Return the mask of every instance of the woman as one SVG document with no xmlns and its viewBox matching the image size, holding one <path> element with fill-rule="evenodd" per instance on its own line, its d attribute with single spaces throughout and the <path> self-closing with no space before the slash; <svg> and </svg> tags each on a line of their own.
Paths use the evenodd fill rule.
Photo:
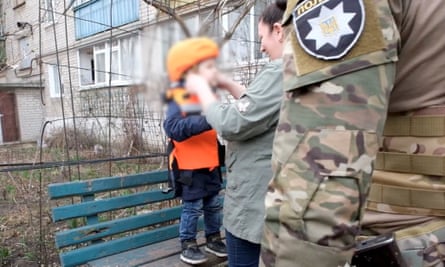
<svg viewBox="0 0 445 267">
<path fill-rule="evenodd" d="M 220 74 L 218 87 L 228 91 L 236 100 L 232 103 L 219 103 L 208 84 L 197 75 L 189 74 L 186 79 L 186 88 L 198 94 L 208 122 L 222 137 L 228 141 L 226 162 L 227 172 L 227 183 L 224 204 L 224 218 L 223 223 L 226 233 L 229 267 L 246 266 L 256 267 L 259 263 L 260 245 L 265 214 L 264 201 L 268 183 L 272 175 L 270 163 L 272 143 L 277 122 L 282 94 L 282 71 L 283 31 L 280 23 L 287 1 L 278 1 L 265 9 L 259 20 L 258 32 L 261 43 L 261 51 L 267 54 L 270 60 L 258 74 L 250 85 L 246 88 Z"/>
</svg>

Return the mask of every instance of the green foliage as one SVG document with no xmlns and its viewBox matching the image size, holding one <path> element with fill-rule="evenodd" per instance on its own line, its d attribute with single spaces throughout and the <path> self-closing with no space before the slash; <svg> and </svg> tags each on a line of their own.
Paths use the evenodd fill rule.
<svg viewBox="0 0 445 267">
<path fill-rule="evenodd" d="M 0 264 L 3 265 L 6 260 L 10 255 L 10 252 L 8 248 L 4 247 L 0 247 Z"/>
<path fill-rule="evenodd" d="M 8 184 L 7 186 L 6 184 L 6 192 L 11 195 L 14 195 L 16 191 L 16 187 L 13 185 Z"/>
<path fill-rule="evenodd" d="M 83 218 L 74 218 L 76 219 L 71 219 L 67 221 L 67 225 L 69 229 L 74 229 L 79 227 L 85 225 L 85 222 Z"/>
</svg>

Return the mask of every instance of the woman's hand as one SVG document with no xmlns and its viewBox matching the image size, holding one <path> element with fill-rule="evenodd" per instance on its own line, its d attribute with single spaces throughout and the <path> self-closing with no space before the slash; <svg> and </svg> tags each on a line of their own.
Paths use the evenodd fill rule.
<svg viewBox="0 0 445 267">
<path fill-rule="evenodd" d="M 245 87 L 241 85 L 226 75 L 222 73 L 218 73 L 217 76 L 217 82 L 218 88 L 223 89 L 229 92 L 235 99 L 239 99 L 241 95 L 245 92 Z"/>
<path fill-rule="evenodd" d="M 211 88 L 208 82 L 201 76 L 194 73 L 190 73 L 186 76 L 185 83 L 185 89 L 190 93 L 198 95 L 199 98 L 204 112 L 205 111 L 206 111 L 209 106 L 217 101 L 215 94 L 213 93 Z"/>
<path fill-rule="evenodd" d="M 219 89 L 223 89 L 228 90 L 230 87 L 231 83 L 233 83 L 233 80 L 231 78 L 224 74 L 220 72 L 218 72 L 217 77 L 217 86 Z"/>
<path fill-rule="evenodd" d="M 197 74 L 193 73 L 189 73 L 186 77 L 185 82 L 185 89 L 190 93 L 198 94 L 204 90 L 211 90 L 209 85 L 207 81 L 201 76 Z"/>
</svg>

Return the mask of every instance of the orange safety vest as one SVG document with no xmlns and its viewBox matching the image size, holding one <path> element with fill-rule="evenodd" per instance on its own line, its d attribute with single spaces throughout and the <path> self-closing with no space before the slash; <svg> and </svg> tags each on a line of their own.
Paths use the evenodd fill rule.
<svg viewBox="0 0 445 267">
<path fill-rule="evenodd" d="M 194 170 L 206 168 L 212 169 L 219 166 L 219 159 L 217 135 L 215 130 L 211 129 L 211 130 L 206 131 L 180 142 L 172 140 L 174 147 L 171 156 L 175 158 L 179 169 L 182 170 Z M 199 99 L 196 95 L 191 95 L 182 88 L 175 88 L 169 90 L 167 93 L 167 98 L 176 102 L 179 106 L 184 116 L 186 116 L 190 113 L 196 112 L 200 112 L 201 110 Z"/>
</svg>

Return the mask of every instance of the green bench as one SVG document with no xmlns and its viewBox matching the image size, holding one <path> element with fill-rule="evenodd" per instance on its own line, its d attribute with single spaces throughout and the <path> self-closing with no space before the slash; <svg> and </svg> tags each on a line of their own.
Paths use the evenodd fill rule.
<svg viewBox="0 0 445 267">
<path fill-rule="evenodd" d="M 57 201 L 57 206 L 52 209 L 52 218 L 54 222 L 66 221 L 66 227 L 55 233 L 56 248 L 60 251 L 60 258 L 62 266 L 76 266 L 80 265 L 97 266 L 189 266 L 179 261 L 179 255 L 181 250 L 178 238 L 179 220 L 182 207 L 174 205 L 173 193 L 164 193 L 161 188 L 167 181 L 167 170 L 162 170 L 118 177 L 110 177 L 53 184 L 48 185 L 48 192 L 51 200 Z M 209 261 L 199 266 L 216 266 L 226 259 L 209 255 Z M 202 231 L 203 227 L 202 217 L 199 223 L 198 243 L 202 245 L 205 241 Z"/>
</svg>

